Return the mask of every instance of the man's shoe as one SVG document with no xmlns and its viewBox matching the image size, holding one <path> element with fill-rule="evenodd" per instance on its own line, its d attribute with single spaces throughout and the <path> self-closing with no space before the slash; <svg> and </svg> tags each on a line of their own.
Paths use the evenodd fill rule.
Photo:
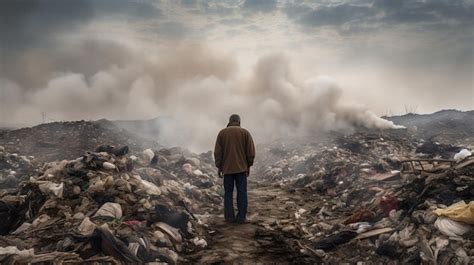
<svg viewBox="0 0 474 265">
<path fill-rule="evenodd" d="M 241 224 L 245 224 L 246 222 L 246 220 L 244 219 L 238 219 L 237 218 L 236 223 Z"/>
</svg>

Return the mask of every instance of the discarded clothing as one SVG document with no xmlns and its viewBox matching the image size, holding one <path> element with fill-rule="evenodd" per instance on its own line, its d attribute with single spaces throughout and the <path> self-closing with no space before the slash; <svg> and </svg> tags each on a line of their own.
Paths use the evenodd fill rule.
<svg viewBox="0 0 474 265">
<path fill-rule="evenodd" d="M 122 156 L 128 153 L 129 151 L 129 150 L 128 146 L 116 147 L 108 145 L 102 145 L 98 147 L 97 147 L 95 151 L 99 153 L 100 152 L 106 152 L 112 154 L 113 154 L 116 156 Z"/>
<path fill-rule="evenodd" d="M 1 219 L 0 226 L 0 235 L 6 235 L 13 227 L 18 218 L 17 214 L 17 210 L 15 206 L 2 201 L 0 201 L 0 221 Z"/>
<path fill-rule="evenodd" d="M 358 234 L 357 232 L 349 231 L 342 231 L 338 233 L 325 238 L 317 242 L 314 246 L 317 249 L 321 249 L 325 250 L 334 248 L 338 245 L 343 244 L 348 242 L 357 236 Z"/>
<path fill-rule="evenodd" d="M 160 221 L 179 229 L 185 234 L 187 234 L 187 225 L 190 219 L 188 214 L 181 212 L 175 211 L 163 205 L 156 205 L 155 207 L 155 211 L 152 216 L 151 220 L 152 222 L 156 222 Z"/>
<path fill-rule="evenodd" d="M 143 262 L 132 254 L 124 242 L 114 236 L 108 228 L 104 226 L 96 228 L 99 232 L 101 239 L 101 247 L 104 254 L 112 256 L 117 258 L 122 261 L 134 264 L 139 264 Z"/>
<path fill-rule="evenodd" d="M 375 216 L 375 215 L 373 212 L 366 208 L 361 208 L 353 213 L 353 214 L 342 223 L 347 224 L 349 224 L 359 222 L 368 222 L 372 221 Z"/>
</svg>

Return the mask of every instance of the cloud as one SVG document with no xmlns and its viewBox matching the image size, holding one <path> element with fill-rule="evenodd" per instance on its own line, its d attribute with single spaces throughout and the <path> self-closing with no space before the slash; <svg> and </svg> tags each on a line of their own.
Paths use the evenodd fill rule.
<svg viewBox="0 0 474 265">
<path fill-rule="evenodd" d="M 41 85 L 52 76 L 47 74 L 57 71 L 78 71 L 87 75 L 93 73 L 107 65 L 114 64 L 120 65 L 129 57 L 127 52 L 122 53 L 122 58 L 114 55 L 122 50 L 112 42 L 108 48 L 102 45 L 95 45 L 101 40 L 77 43 L 64 43 L 61 38 L 66 34 L 77 33 L 84 27 L 97 19 L 111 18 L 120 19 L 134 19 L 155 18 L 161 16 L 161 11 L 150 2 L 142 1 L 83 0 L 37 0 L 33 1 L 25 0 L 2 0 L 0 4 L 0 57 L 0 77 L 10 78 L 28 87 Z M 101 54 L 101 61 L 95 60 L 84 62 L 85 56 L 77 56 L 72 60 L 68 53 L 72 50 L 84 53 Z"/>
<path fill-rule="evenodd" d="M 73 30 L 83 25 L 92 19 L 103 16 L 120 16 L 133 19 L 154 18 L 161 16 L 161 11 L 154 6 L 151 2 L 141 1 L 87 0 L 37 0 L 33 1 L 25 0 L 2 0 L 0 3 L 0 30 L 2 37 L 1 48 L 21 48 L 38 45 L 41 43 L 48 41 L 60 32 L 69 30 Z"/>
<path fill-rule="evenodd" d="M 115 42 L 104 40 L 87 38 L 67 45 L 61 45 L 58 43 L 51 44 L 51 49 L 31 48 L 23 50 L 19 53 L 8 51 L 8 57 L 0 63 L 0 77 L 7 78 L 13 80 L 22 86 L 32 89 L 39 86 L 42 86 L 55 75 L 62 72 L 70 72 L 83 73 L 87 78 L 101 70 L 115 65 L 119 67 L 123 66 L 128 63 L 133 59 L 129 49 L 127 49 Z"/>
<path fill-rule="evenodd" d="M 187 36 L 192 34 L 192 31 L 182 23 L 174 21 L 169 21 L 171 22 L 164 22 L 160 23 L 157 29 L 158 33 L 162 36 L 168 37 L 173 39 L 180 38 Z"/>
<path fill-rule="evenodd" d="M 434 23 L 456 26 L 471 27 L 474 21 L 474 2 L 470 1 L 446 1 L 438 0 L 416 1 L 403 0 L 399 1 L 383 0 L 376 0 L 372 2 L 363 1 L 359 3 L 344 2 L 336 4 L 329 3 L 314 5 L 309 5 L 305 3 L 286 3 L 282 9 L 286 13 L 289 18 L 306 27 L 311 27 L 332 26 L 337 28 L 350 23 L 352 28 L 362 28 L 366 25 L 371 24 L 377 24 L 382 27 L 393 25 L 416 25 L 422 27 Z"/>
<path fill-rule="evenodd" d="M 40 42 L 48 41 L 51 35 L 59 31 L 76 28 L 77 24 L 88 20 L 92 18 L 94 14 L 90 5 L 85 1 L 28 1 L 6 0 L 0 2 L 0 31 L 2 35 L 1 49 L 21 48 L 33 45 L 37 45 Z"/>
<path fill-rule="evenodd" d="M 266 13 L 274 11 L 277 9 L 277 1 L 275 0 L 245 0 L 244 4 L 242 5 L 242 9 L 246 11 L 253 12 L 257 12 Z"/>
<path fill-rule="evenodd" d="M 382 20 L 388 23 L 412 23 L 441 21 L 447 23 L 474 23 L 474 2 L 470 1 L 442 1 L 438 0 L 420 1 L 400 1 L 376 0 L 374 3 L 374 7 L 386 13 Z"/>
<path fill-rule="evenodd" d="M 245 23 L 245 20 L 238 18 L 227 18 L 219 21 L 220 24 L 232 26 L 239 25 L 241 25 Z"/>
<path fill-rule="evenodd" d="M 321 130 L 349 130 L 355 126 L 381 127 L 393 125 L 378 119 L 371 109 L 382 115 L 387 108 L 395 113 L 405 105 L 420 105 L 419 111 L 426 112 L 447 108 L 472 109 L 472 74 L 473 60 L 472 1 L 246 1 L 139 1 L 85 0 L 81 1 L 37 0 L 0 1 L 1 38 L 0 47 L 0 121 L 38 122 L 43 111 L 56 120 L 109 118 L 114 119 L 151 118 L 160 115 L 172 116 L 177 119 L 162 140 L 183 144 L 191 142 L 197 149 L 207 146 L 214 133 L 223 126 L 230 113 L 241 113 L 245 127 L 251 128 L 261 139 Z M 175 139 L 179 130 L 181 139 Z"/>
<path fill-rule="evenodd" d="M 360 6 L 348 4 L 343 4 L 339 5 L 320 7 L 312 10 L 301 17 L 297 21 L 306 26 L 312 27 L 327 26 L 338 26 L 342 25 L 346 23 L 357 23 L 365 20 L 369 17 L 374 16 L 374 10 L 369 7 L 365 6 Z"/>
</svg>

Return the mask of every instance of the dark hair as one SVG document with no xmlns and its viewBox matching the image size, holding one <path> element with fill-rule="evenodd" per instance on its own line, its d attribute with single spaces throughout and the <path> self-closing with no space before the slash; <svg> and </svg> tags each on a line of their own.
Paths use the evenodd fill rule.
<svg viewBox="0 0 474 265">
<path fill-rule="evenodd" d="M 229 119 L 229 123 L 240 123 L 241 120 L 239 115 L 237 114 L 232 114 Z"/>
</svg>

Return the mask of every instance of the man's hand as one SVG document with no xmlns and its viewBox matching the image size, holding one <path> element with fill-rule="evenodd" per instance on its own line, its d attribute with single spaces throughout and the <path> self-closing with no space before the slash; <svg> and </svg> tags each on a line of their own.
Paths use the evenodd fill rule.
<svg viewBox="0 0 474 265">
<path fill-rule="evenodd" d="M 250 169 L 249 167 L 246 173 L 247 178 L 250 174 Z"/>
<path fill-rule="evenodd" d="M 218 169 L 218 176 L 219 178 L 223 178 L 223 174 L 221 170 L 222 169 Z"/>
</svg>

